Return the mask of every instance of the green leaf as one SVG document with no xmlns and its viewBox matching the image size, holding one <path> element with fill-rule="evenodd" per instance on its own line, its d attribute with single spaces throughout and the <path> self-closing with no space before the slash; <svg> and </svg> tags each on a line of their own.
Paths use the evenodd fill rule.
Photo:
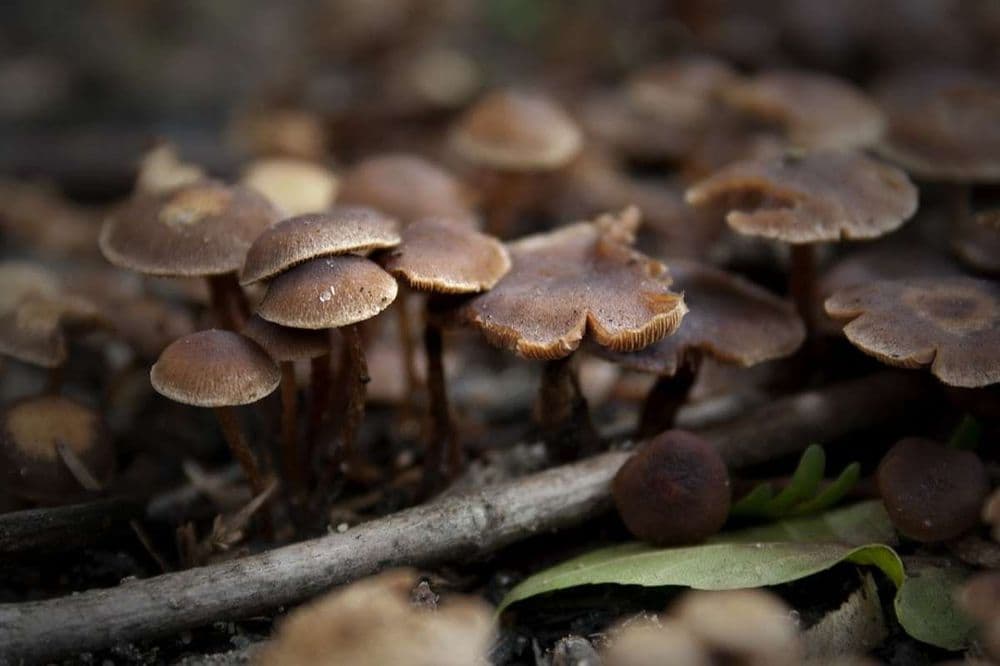
<svg viewBox="0 0 1000 666">
<path fill-rule="evenodd" d="M 897 593 L 894 604 L 897 617 L 905 632 L 918 640 L 949 650 L 958 650 L 967 645 L 973 629 L 973 623 L 955 608 L 953 601 L 955 588 L 968 577 L 969 572 L 961 567 L 922 567 L 909 570 L 907 577 Z"/>
<path fill-rule="evenodd" d="M 769 512 L 779 515 L 787 511 L 796 504 L 814 495 L 824 475 L 826 457 L 823 448 L 813 443 L 804 451 L 788 485 L 772 501 L 768 507 Z"/>
<path fill-rule="evenodd" d="M 680 586 L 712 590 L 767 586 L 790 582 L 819 572 L 845 561 L 877 566 L 899 586 L 904 578 L 903 565 L 896 553 L 878 537 L 895 538 L 881 503 L 866 502 L 816 517 L 792 520 L 721 535 L 702 545 L 686 547 L 659 549 L 637 542 L 597 550 L 529 577 L 510 592 L 500 605 L 498 613 L 513 603 L 544 593 L 590 584 L 612 584 L 654 586 Z"/>
<path fill-rule="evenodd" d="M 809 500 L 805 501 L 794 507 L 794 514 L 799 515 L 805 515 L 825 511 L 839 502 L 854 486 L 860 478 L 861 470 L 860 464 L 856 462 L 847 466 L 836 479 L 822 491 Z"/>
<path fill-rule="evenodd" d="M 765 511 L 768 504 L 772 499 L 774 495 L 773 487 L 768 483 L 763 483 L 756 486 L 749 492 L 731 506 L 730 515 L 735 516 L 755 516 L 760 515 Z"/>
</svg>

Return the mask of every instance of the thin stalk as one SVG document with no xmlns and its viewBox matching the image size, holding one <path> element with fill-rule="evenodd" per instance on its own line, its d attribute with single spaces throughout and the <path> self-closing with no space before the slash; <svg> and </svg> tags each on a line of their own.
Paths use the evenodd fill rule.
<svg viewBox="0 0 1000 666">
<path fill-rule="evenodd" d="M 281 450 L 284 476 L 290 486 L 291 494 L 295 495 L 301 492 L 303 485 L 304 472 L 303 465 L 298 447 L 297 425 L 298 415 L 298 405 L 297 390 L 294 363 L 290 361 L 284 361 L 279 364 L 281 373 L 280 392 L 282 409 L 281 426 Z"/>
<path fill-rule="evenodd" d="M 697 377 L 701 358 L 680 364 L 673 376 L 660 376 L 648 393 L 643 406 L 638 431 L 639 438 L 648 438 L 673 427 L 679 410 L 687 402 L 690 391 Z"/>
<path fill-rule="evenodd" d="M 346 354 L 347 368 L 345 375 L 348 390 L 344 416 L 341 426 L 341 455 L 345 468 L 345 472 L 349 477 L 365 482 L 374 480 L 378 475 L 377 471 L 363 459 L 357 448 L 358 437 L 365 413 L 367 384 L 370 380 L 364 348 L 358 324 L 351 324 L 340 329 L 343 335 Z"/>
<path fill-rule="evenodd" d="M 400 294 L 394 304 L 394 308 L 396 312 L 399 340 L 403 357 L 404 369 L 406 380 L 406 391 L 403 397 L 402 412 L 404 419 L 410 419 L 414 413 L 414 405 L 415 397 L 420 389 L 420 382 L 417 374 L 416 361 L 416 352 L 413 337 L 413 329 L 406 294 Z"/>
<path fill-rule="evenodd" d="M 206 278 L 210 291 L 212 306 L 221 323 L 225 328 L 236 331 L 241 330 L 249 315 L 249 309 L 246 299 L 234 273 L 209 276 Z"/>
<path fill-rule="evenodd" d="M 240 464 L 246 476 L 254 496 L 261 494 L 268 488 L 257 460 L 246 441 L 235 408 L 227 406 L 213 408 L 223 432 L 224 437 L 234 456 Z M 269 512 L 261 512 L 261 524 L 266 537 L 270 538 L 274 534 Z"/>
<path fill-rule="evenodd" d="M 582 393 L 572 365 L 572 355 L 565 358 L 547 361 L 544 367 L 537 406 L 537 412 L 543 437 L 551 455 L 561 461 L 573 460 L 596 452 L 599 447 L 599 438 L 591 420 L 587 403 Z"/>
<path fill-rule="evenodd" d="M 791 244 L 790 261 L 789 292 L 794 303 L 808 330 L 816 330 L 816 315 L 815 306 L 817 289 L 816 285 L 817 277 L 817 254 L 815 245 L 809 243 Z"/>
<path fill-rule="evenodd" d="M 331 375 L 331 355 L 328 353 L 310 360 L 310 396 L 309 411 L 307 419 L 307 449 L 304 459 L 307 465 L 307 469 L 311 469 L 319 436 L 325 415 L 329 406 L 332 376 Z"/>
<path fill-rule="evenodd" d="M 423 490 L 425 495 L 432 493 L 441 487 L 443 479 L 453 479 L 461 471 L 464 456 L 454 427 L 447 394 L 443 360 L 443 337 L 440 327 L 429 321 L 425 326 L 424 343 L 427 365 L 427 384 L 429 404 L 430 428 L 424 462 Z"/>
</svg>

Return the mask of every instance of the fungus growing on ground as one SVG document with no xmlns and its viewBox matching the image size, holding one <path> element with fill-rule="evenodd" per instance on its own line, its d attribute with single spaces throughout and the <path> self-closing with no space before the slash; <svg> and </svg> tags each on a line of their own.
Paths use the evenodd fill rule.
<svg viewBox="0 0 1000 666">
<path fill-rule="evenodd" d="M 16 401 L 5 407 L 0 415 L 0 466 L 4 471 L 4 491 L 19 497 L 45 503 L 59 503 L 79 497 L 83 489 L 70 465 L 78 461 L 100 486 L 109 482 L 114 472 L 115 455 L 110 436 L 99 414 L 65 397 L 48 395 Z"/>
<path fill-rule="evenodd" d="M 474 298 L 461 308 L 460 317 L 483 333 L 489 343 L 512 351 L 525 358 L 545 361 L 539 403 L 542 426 L 552 452 L 563 457 L 575 457 L 596 445 L 596 438 L 570 362 L 572 354 L 586 338 L 613 351 L 637 351 L 676 331 L 687 309 L 682 296 L 671 291 L 666 267 L 631 248 L 640 219 L 638 210 L 630 207 L 617 216 L 605 215 L 592 222 L 581 222 L 507 244 L 512 264 L 510 272 L 490 291 Z"/>
<path fill-rule="evenodd" d="M 442 306 L 453 296 L 488 291 L 510 270 L 511 262 L 505 246 L 494 238 L 471 229 L 463 223 L 444 218 L 428 218 L 411 223 L 402 231 L 402 243 L 378 259 L 386 270 L 412 289 L 433 294 L 431 306 Z M 434 488 L 442 474 L 447 478 L 454 478 L 462 466 L 462 452 L 453 425 L 448 402 L 444 372 L 442 328 L 428 311 L 424 334 L 431 427 L 428 450 L 425 455 L 425 486 Z"/>
<path fill-rule="evenodd" d="M 298 390 L 294 366 L 296 361 L 318 361 L 312 367 L 323 373 L 322 367 L 329 365 L 330 341 L 326 331 L 309 330 L 290 328 L 274 324 L 254 315 L 248 321 L 241 333 L 256 343 L 278 364 L 281 374 L 280 390 L 282 405 L 281 434 L 282 469 L 284 478 L 291 484 L 294 493 L 303 491 L 305 480 L 305 463 L 304 452 L 298 445 Z"/>
<path fill-rule="evenodd" d="M 268 199 L 280 210 L 289 215 L 299 215 L 324 211 L 334 204 L 338 189 L 338 180 L 330 170 L 320 164 L 309 161 L 286 158 L 269 158 L 255 161 L 245 168 L 240 183 L 257 191 Z"/>
<path fill-rule="evenodd" d="M 465 112 L 456 123 L 451 136 L 452 145 L 461 158 L 481 169 L 485 182 L 480 189 L 488 215 L 488 228 L 495 234 L 502 236 L 510 230 L 520 209 L 534 198 L 529 190 L 538 185 L 540 175 L 556 171 L 567 165 L 579 152 L 582 146 L 581 132 L 570 116 L 552 99 L 542 94 L 512 89 L 494 91 L 484 96 Z"/>
<path fill-rule="evenodd" d="M 697 206 L 719 205 L 727 210 L 726 221 L 731 228 L 742 234 L 778 240 L 791 244 L 790 292 L 807 324 L 812 313 L 815 294 L 816 264 L 815 243 L 877 238 L 898 228 L 917 210 L 917 190 L 903 172 L 859 154 L 848 152 L 817 152 L 799 156 L 788 155 L 779 159 L 741 162 L 730 165 L 691 187 L 686 194 L 687 203 Z"/>
<path fill-rule="evenodd" d="M 627 96 L 636 108 L 672 124 L 683 124 L 689 127 L 695 124 L 704 123 L 720 93 L 737 80 L 737 74 L 727 63 L 707 56 L 693 56 L 678 58 L 645 66 L 630 75 L 626 83 Z"/>
<path fill-rule="evenodd" d="M 864 148 L 874 145 L 881 137 L 885 128 L 885 120 L 878 106 L 861 91 L 848 83 L 830 76 L 810 72 L 787 70 L 765 71 L 752 77 L 735 81 L 721 90 L 722 99 L 732 108 L 763 123 L 776 124 L 781 128 L 794 147 L 810 150 Z"/>
<path fill-rule="evenodd" d="M 281 374 L 276 364 L 259 345 L 248 338 L 230 331 L 212 329 L 191 334 L 177 340 L 165 349 L 150 371 L 151 383 L 157 392 L 176 402 L 199 407 L 212 408 L 221 426 L 225 439 L 233 454 L 243 469 L 254 495 L 265 492 L 267 485 L 264 473 L 244 435 L 235 407 L 255 403 L 272 393 L 279 386 Z"/>
<path fill-rule="evenodd" d="M 730 480 L 726 466 L 712 443 L 692 433 L 670 429 L 644 444 L 627 460 L 615 476 L 612 487 L 614 502 L 625 525 L 636 538 L 661 546 L 687 544 L 701 541 L 721 529 L 727 519 L 731 500 Z"/>
<path fill-rule="evenodd" d="M 862 351 L 889 365 L 906 368 L 930 367 L 931 373 L 950 386 L 977 388 L 1000 382 L 1000 287 L 994 282 L 964 277 L 941 277 L 872 282 L 843 290 L 828 298 L 825 304 L 826 312 L 835 319 L 848 321 L 843 330 L 848 340 Z"/>
<path fill-rule="evenodd" d="M 993 276 L 1000 275 L 1000 208 L 981 212 L 971 217 L 960 218 L 952 242 L 953 249 L 963 263 L 974 271 Z"/>
<path fill-rule="evenodd" d="M 602 351 L 601 355 L 625 368 L 660 376 L 648 395 L 641 419 L 640 436 L 650 436 L 672 426 L 677 410 L 682 406 L 695 379 L 702 360 L 706 356 L 722 363 L 746 367 L 793 354 L 804 341 L 806 333 L 802 321 L 788 303 L 765 290 L 733 274 L 689 260 L 670 260 L 668 264 L 676 288 L 682 291 L 690 310 L 675 333 L 639 351 L 624 353 Z"/>
<path fill-rule="evenodd" d="M 200 181 L 158 194 L 137 194 L 112 213 L 104 222 L 99 240 L 101 251 L 112 264 L 144 274 L 171 277 L 201 277 L 207 279 L 217 317 L 229 328 L 238 328 L 246 318 L 247 306 L 236 278 L 249 246 L 262 232 L 279 219 L 279 212 L 262 195 L 241 186 L 229 187 L 214 181 Z"/>
<path fill-rule="evenodd" d="M 978 524 L 983 503 L 989 492 L 989 480 L 985 467 L 975 453 L 946 447 L 930 440 L 913 437 L 899 440 L 880 461 L 876 476 L 879 491 L 893 525 L 905 536 L 920 542 L 936 542 L 955 538 Z"/>
</svg>

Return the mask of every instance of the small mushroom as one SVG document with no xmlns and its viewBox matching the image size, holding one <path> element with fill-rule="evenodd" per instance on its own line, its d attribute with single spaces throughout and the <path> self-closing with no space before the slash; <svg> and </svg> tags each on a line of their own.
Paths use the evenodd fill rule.
<svg viewBox="0 0 1000 666">
<path fill-rule="evenodd" d="M 388 272 L 412 289 L 437 295 L 434 304 L 439 308 L 452 301 L 449 296 L 487 292 L 510 270 L 511 262 L 506 247 L 495 238 L 468 228 L 464 223 L 442 218 L 429 218 L 413 222 L 402 231 L 402 244 L 383 254 L 379 261 Z M 434 487 L 442 474 L 453 479 L 462 466 L 462 452 L 453 425 L 448 402 L 444 372 L 442 328 L 428 312 L 424 335 L 424 344 L 427 361 L 429 408 L 432 426 L 425 462 L 425 487 Z"/>
<path fill-rule="evenodd" d="M 917 210 L 917 191 L 903 172 L 859 154 L 847 152 L 816 152 L 802 156 L 788 155 L 780 159 L 749 161 L 732 164 L 693 186 L 685 193 L 688 203 L 696 206 L 721 205 L 727 210 L 726 223 L 741 234 L 778 240 L 791 244 L 791 293 L 801 314 L 810 326 L 815 296 L 816 262 L 815 243 L 877 238 L 898 228 Z"/>
<path fill-rule="evenodd" d="M 283 157 L 315 161 L 321 160 L 326 152 L 328 139 L 323 119 L 307 110 L 287 106 L 258 109 L 236 116 L 229 132 L 230 136 L 241 151 L 257 157 Z"/>
<path fill-rule="evenodd" d="M 646 443 L 624 463 L 614 478 L 612 492 L 618 512 L 629 531 L 637 538 L 659 546 L 679 545 L 698 542 L 717 532 L 726 523 L 731 499 L 730 481 L 726 466 L 714 446 L 708 441 L 691 432 L 670 429 Z"/>
<path fill-rule="evenodd" d="M 199 407 L 212 408 L 219 422 L 226 441 L 243 470 L 255 496 L 267 491 L 267 482 L 256 457 L 245 439 L 235 407 L 255 403 L 272 393 L 279 386 L 281 374 L 276 364 L 259 345 L 248 338 L 230 331 L 212 329 L 194 333 L 178 339 L 165 349 L 150 371 L 151 384 L 157 392 L 176 402 Z"/>
<path fill-rule="evenodd" d="M 201 181 L 158 194 L 137 194 L 112 213 L 104 222 L 99 240 L 101 251 L 112 264 L 144 274 L 173 277 L 201 277 L 207 280 L 217 315 L 229 327 L 238 327 L 245 319 L 247 307 L 235 275 L 243 264 L 244 257 L 254 239 L 278 219 L 279 213 L 262 195 L 243 187 L 229 187 L 214 181 Z"/>
<path fill-rule="evenodd" d="M 707 356 L 725 364 L 747 367 L 793 354 L 805 340 L 805 328 L 800 318 L 788 303 L 757 286 L 733 274 L 694 261 L 673 259 L 668 262 L 676 287 L 683 291 L 685 301 L 691 308 L 676 332 L 639 351 L 624 353 L 602 351 L 601 355 L 628 369 L 659 375 L 659 379 L 650 392 L 643 411 L 640 429 L 640 436 L 650 436 L 672 426 L 674 418 L 695 380 L 702 359 Z"/>
<path fill-rule="evenodd" d="M 204 171 L 196 165 L 182 161 L 176 146 L 168 142 L 160 142 L 144 153 L 140 161 L 139 169 L 135 185 L 136 192 L 148 194 L 157 194 L 167 192 L 178 187 L 191 184 L 206 178 Z"/>
<path fill-rule="evenodd" d="M 638 210 L 630 207 L 617 216 L 605 215 L 592 222 L 581 222 L 507 244 L 512 264 L 510 272 L 490 291 L 472 299 L 461 308 L 459 317 L 482 332 L 489 343 L 512 351 L 525 358 L 545 361 L 539 406 L 546 438 L 554 452 L 568 458 L 597 444 L 586 408 L 570 365 L 570 357 L 586 337 L 601 346 L 617 351 L 637 351 L 676 331 L 687 310 L 682 296 L 671 291 L 666 267 L 631 248 L 640 218 Z"/>
<path fill-rule="evenodd" d="M 904 535 L 919 542 L 936 542 L 955 538 L 978 524 L 982 505 L 989 492 L 989 481 L 985 467 L 975 453 L 945 447 L 929 440 L 914 437 L 903 439 L 896 443 L 883 458 L 876 473 L 878 487 L 892 524 Z"/>
<path fill-rule="evenodd" d="M 20 400 L 5 407 L 0 415 L 0 466 L 4 471 L 5 491 L 20 497 L 46 503 L 59 503 L 79 497 L 83 489 L 60 453 L 60 447 L 67 447 L 101 486 L 109 482 L 114 472 L 115 455 L 110 436 L 99 414 L 68 398 L 52 395 L 47 395 Z"/>
<path fill-rule="evenodd" d="M 963 263 L 974 271 L 992 276 L 1000 275 L 1000 208 L 979 212 L 975 216 L 960 218 L 952 244 L 955 252 Z"/>
<path fill-rule="evenodd" d="M 290 328 L 273 324 L 254 314 L 248 321 L 241 333 L 256 343 L 278 364 L 281 374 L 280 390 L 282 403 L 281 446 L 284 476 L 292 486 L 294 492 L 302 492 L 305 482 L 304 457 L 298 446 L 298 392 L 294 365 L 296 361 L 320 361 L 313 368 L 329 365 L 330 341 L 326 331 L 321 331 Z M 315 373 L 313 387 L 317 385 Z"/>
<path fill-rule="evenodd" d="M 706 56 L 690 56 L 647 65 L 632 74 L 625 85 L 628 97 L 635 107 L 670 123 L 690 126 L 705 122 L 720 92 L 737 81 L 737 73 L 725 62 Z"/>
<path fill-rule="evenodd" d="M 835 319 L 848 321 L 843 330 L 848 340 L 862 351 L 889 365 L 907 368 L 930 367 L 932 373 L 947 385 L 971 388 L 987 386 L 1000 381 L 1000 286 L 992 282 L 963 277 L 942 277 L 872 282 L 835 293 L 825 303 L 826 312 Z"/>
<path fill-rule="evenodd" d="M 269 158 L 257 160 L 244 169 L 241 180 L 241 184 L 258 191 L 274 204 L 277 208 L 290 215 L 299 215 L 324 211 L 332 205 L 337 195 L 338 187 L 338 180 L 331 171 L 318 163 L 290 158 Z"/>
<path fill-rule="evenodd" d="M 958 591 L 955 597 L 956 606 L 978 626 L 978 637 L 985 652 L 994 659 L 1000 659 L 1000 571 L 985 571 L 972 576 Z"/>
</svg>

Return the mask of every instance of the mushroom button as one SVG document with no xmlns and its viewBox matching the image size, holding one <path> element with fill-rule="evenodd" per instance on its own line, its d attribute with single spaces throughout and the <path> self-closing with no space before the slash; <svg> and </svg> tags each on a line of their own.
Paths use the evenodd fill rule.
<svg viewBox="0 0 1000 666">
<path fill-rule="evenodd" d="M 258 191 L 266 197 L 279 209 L 290 215 L 297 215 L 320 212 L 329 208 L 335 200 L 338 189 L 338 181 L 332 172 L 323 166 L 313 162 L 288 158 L 272 158 L 258 160 L 250 164 L 242 173 L 241 184 Z"/>
</svg>

